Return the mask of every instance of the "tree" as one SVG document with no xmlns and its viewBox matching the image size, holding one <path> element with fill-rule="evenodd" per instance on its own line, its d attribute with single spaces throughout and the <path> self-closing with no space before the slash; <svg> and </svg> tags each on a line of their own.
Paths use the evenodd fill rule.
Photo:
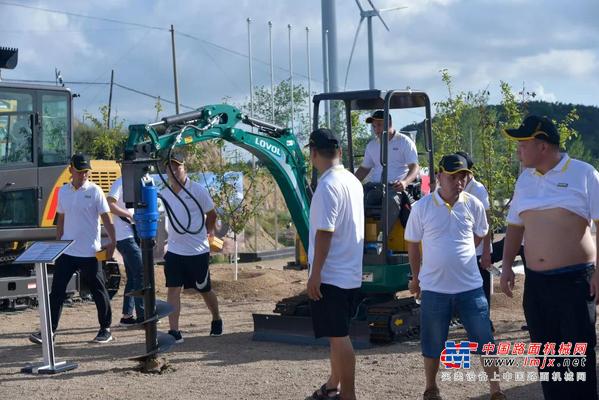
<svg viewBox="0 0 599 400">
<path fill-rule="evenodd" d="M 111 122 L 111 128 L 106 128 L 108 120 L 108 107 L 106 105 L 99 107 L 100 115 L 100 119 L 88 112 L 84 112 L 84 119 L 90 122 L 88 124 L 80 123 L 75 127 L 74 134 L 74 145 L 75 151 L 87 154 L 94 159 L 104 159 L 113 160 L 122 157 L 123 146 L 126 141 L 126 135 L 124 131 L 124 121 L 118 119 L 116 115 Z"/>
<path fill-rule="evenodd" d="M 260 86 L 254 87 L 253 116 L 258 119 L 269 122 L 282 127 L 291 127 L 291 85 L 289 79 L 287 79 L 274 86 L 274 122 L 272 116 L 272 104 L 270 87 Z M 293 112 L 294 132 L 301 141 L 306 141 L 312 126 L 308 116 L 308 102 L 308 92 L 301 83 L 293 85 L 293 98 L 294 108 Z M 249 100 L 238 107 L 249 115 L 250 109 L 250 104 Z"/>
<path fill-rule="evenodd" d="M 534 92 L 528 92 L 525 87 L 518 93 L 521 97 L 519 102 L 510 85 L 503 81 L 500 82 L 502 100 L 499 106 L 488 105 L 490 92 L 486 89 L 475 92 L 454 92 L 450 74 L 444 69 L 440 73 L 448 91 L 448 99 L 435 103 L 437 113 L 433 121 L 433 128 L 436 154 L 435 155 L 435 164 L 443 154 L 453 153 L 458 150 L 465 150 L 470 152 L 475 164 L 477 178 L 484 184 L 489 192 L 491 207 L 491 225 L 493 230 L 502 229 L 505 223 L 505 214 L 514 190 L 516 179 L 520 171 L 520 164 L 516 154 L 516 142 L 508 138 L 504 133 L 505 129 L 518 127 L 528 112 L 529 100 L 535 97 Z M 577 132 L 572 126 L 578 119 L 577 109 L 573 108 L 566 115 L 554 121 L 560 133 L 562 148 L 570 147 L 584 157 L 591 157 L 577 138 Z"/>
<path fill-rule="evenodd" d="M 233 235 L 234 247 L 234 279 L 237 280 L 238 276 L 238 235 L 243 232 L 248 222 L 260 212 L 259 209 L 270 192 L 260 192 L 253 190 L 263 178 L 263 174 L 262 169 L 253 169 L 248 163 L 239 163 L 235 165 L 230 164 L 217 167 L 213 169 L 215 180 L 212 185 L 207 185 L 213 200 L 218 209 L 219 219 L 229 227 Z M 240 186 L 244 188 L 241 197 L 239 193 Z M 244 180 L 239 183 L 239 179 Z"/>
</svg>

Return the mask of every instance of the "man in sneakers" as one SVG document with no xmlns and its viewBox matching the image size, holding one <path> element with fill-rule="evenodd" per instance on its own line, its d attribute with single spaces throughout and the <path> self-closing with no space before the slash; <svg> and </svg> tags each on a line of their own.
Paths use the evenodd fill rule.
<svg viewBox="0 0 599 400">
<path fill-rule="evenodd" d="M 408 221 L 405 234 L 412 276 L 409 286 L 410 291 L 421 299 L 420 318 L 421 344 L 425 370 L 426 386 L 423 400 L 440 400 L 441 396 L 436 381 L 442 352 L 445 347 L 450 322 L 455 308 L 458 312 L 469 340 L 478 344 L 476 352 L 481 354 L 483 345 L 494 342 L 488 311 L 488 306 L 482 287 L 482 280 L 477 266 L 475 249 L 487 233 L 488 225 L 483 205 L 477 198 L 464 192 L 467 178 L 471 172 L 467 167 L 467 160 L 457 154 L 449 154 L 441 159 L 437 176 L 440 188 L 414 203 Z M 502 400 L 506 397 L 500 390 L 499 383 L 489 379 L 491 400 Z M 498 371 L 497 367 L 484 367 L 488 376 L 493 377 Z"/>
<path fill-rule="evenodd" d="M 331 373 L 327 381 L 306 400 L 332 399 L 355 400 L 355 357 L 349 333 L 354 297 L 361 286 L 364 228 L 363 189 L 358 179 L 342 166 L 340 143 L 338 137 L 329 129 L 318 129 L 311 133 L 309 142 L 311 162 L 321 175 L 310 206 L 310 224 L 308 257 L 310 269 L 307 291 L 310 301 L 313 325 L 316 338 L 329 337 Z"/>
<path fill-rule="evenodd" d="M 114 224 L 117 242 L 116 247 L 122 257 L 127 277 L 127 280 L 124 291 L 122 315 L 120 322 L 121 326 L 133 325 L 144 320 L 143 298 L 127 296 L 126 293 L 142 289 L 143 283 L 143 265 L 142 261 L 141 250 L 136 240 L 133 228 L 133 209 L 127 209 L 123 201 L 122 178 L 118 178 L 113 184 L 107 198 L 110 210 L 114 217 Z M 133 314 L 134 308 L 136 317 Z"/>
<path fill-rule="evenodd" d="M 56 260 L 50 296 L 50 307 L 53 337 L 58 326 L 63 304 L 66 296 L 67 285 L 74 273 L 79 270 L 80 279 L 89 288 L 97 309 L 97 313 L 100 329 L 94 341 L 100 343 L 105 343 L 113 340 L 110 330 L 112 317 L 111 312 L 110 299 L 104 283 L 104 275 L 101 265 L 96 258 L 96 252 L 101 249 L 101 236 L 100 217 L 110 240 L 106 247 L 107 258 L 111 258 L 114 252 L 116 241 L 114 228 L 109 215 L 110 210 L 102 189 L 87 179 L 91 166 L 87 157 L 81 154 L 75 154 L 71 159 L 69 170 L 72 176 L 71 182 L 60 189 L 58 197 L 56 236 L 57 240 L 73 240 L 73 244 Z M 41 337 L 38 331 L 30 335 L 30 340 L 35 343 L 41 343 Z"/>
<path fill-rule="evenodd" d="M 183 155 L 174 151 L 166 167 L 171 187 L 178 197 L 168 188 L 164 188 L 160 193 L 167 210 L 168 251 L 165 255 L 165 272 L 167 291 L 167 302 L 176 309 L 169 315 L 170 333 L 175 338 L 177 343 L 182 343 L 183 339 L 179 326 L 181 288 L 189 289 L 193 288 L 199 292 L 212 315 L 210 336 L 221 336 L 223 327 L 219 312 L 217 296 L 211 288 L 209 266 L 209 247 L 208 236 L 213 234 L 217 217 L 213 202 L 207 189 L 188 178 L 185 167 Z M 204 226 L 199 230 L 202 219 L 206 220 Z"/>
</svg>

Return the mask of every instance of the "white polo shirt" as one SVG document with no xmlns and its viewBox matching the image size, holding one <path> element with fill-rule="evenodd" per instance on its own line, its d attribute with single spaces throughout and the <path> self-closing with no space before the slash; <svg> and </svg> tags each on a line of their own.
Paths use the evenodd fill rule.
<svg viewBox="0 0 599 400">
<path fill-rule="evenodd" d="M 555 208 L 562 208 L 572 212 L 589 221 L 594 220 L 596 223 L 599 219 L 599 173 L 590 164 L 571 158 L 565 153 L 558 164 L 544 175 L 532 168 L 525 169 L 517 180 L 513 197 L 509 210 L 507 220 L 509 224 L 522 226 L 523 222 L 519 215 L 523 212 L 529 210 L 539 210 Z"/>
<path fill-rule="evenodd" d="M 330 249 L 321 271 L 321 282 L 345 289 L 359 288 L 361 286 L 364 230 L 363 188 L 359 180 L 342 166 L 338 165 L 327 170 L 321 176 L 311 201 L 310 212 L 309 245 L 308 258 L 309 264 L 313 265 L 316 232 L 320 230 L 333 232 Z"/>
<path fill-rule="evenodd" d="M 101 230 L 99 216 L 110 211 L 107 201 L 101 188 L 90 181 L 86 181 L 79 189 L 75 189 L 71 183 L 63 185 L 59 191 L 58 197 L 57 212 L 64 215 L 64 230 L 61 240 L 75 240 L 65 252 L 65 254 L 80 257 L 95 257 L 95 253 L 101 249 Z"/>
<path fill-rule="evenodd" d="M 392 181 L 404 179 L 407 175 L 409 170 L 408 164 L 414 164 L 418 163 L 418 156 L 415 143 L 407 136 L 396 131 L 388 146 L 388 181 Z M 365 150 L 364 159 L 361 166 L 371 170 L 369 180 L 376 183 L 381 181 L 382 173 L 382 167 L 380 164 L 380 140 L 377 137 L 368 143 Z"/>
<path fill-rule="evenodd" d="M 482 237 L 487 234 L 488 226 L 483 205 L 480 201 L 470 194 L 462 192 L 453 207 L 449 206 L 441 197 L 437 190 L 414 203 L 408 221 L 405 233 L 405 240 L 412 242 L 422 242 L 422 263 L 419 276 L 421 290 L 450 294 L 460 293 L 482 287 L 482 279 L 478 270 L 474 240 L 474 235 Z"/>
<path fill-rule="evenodd" d="M 487 190 L 483 184 L 479 182 L 473 177 L 463 190 L 472 195 L 481 201 L 481 202 L 486 212 L 490 210 L 489 194 Z M 482 241 L 476 248 L 476 256 L 482 256 L 484 243 Z M 492 243 L 489 243 L 490 252 L 492 252 Z"/>
<path fill-rule="evenodd" d="M 131 224 L 124 221 L 118 216 L 113 214 L 112 220 L 115 228 L 116 240 L 118 241 L 134 237 L 133 230 Z M 126 208 L 125 204 L 123 201 L 122 178 L 118 178 L 113 184 L 107 197 L 113 198 L 116 202 L 116 205 L 124 209 Z M 134 209 L 128 209 L 132 214 L 134 211 Z"/>
<path fill-rule="evenodd" d="M 168 237 L 168 251 L 179 255 L 190 256 L 206 253 L 210 251 L 207 235 L 207 230 L 205 224 L 199 233 L 193 235 L 185 232 L 182 234 L 176 232 L 173 227 L 173 222 L 167 217 L 166 222 Z M 184 187 L 191 192 L 202 208 L 205 214 L 214 209 L 214 204 L 207 189 L 202 186 L 188 177 Z M 182 202 L 181 203 L 167 187 L 161 190 L 160 194 L 170 206 L 176 217 L 185 228 L 188 222 L 188 217 Z M 178 197 L 182 198 L 190 213 L 191 217 L 191 222 L 189 230 L 194 231 L 200 227 L 201 221 L 200 209 L 190 196 L 182 188 L 178 193 Z M 176 225 L 177 229 L 182 231 L 180 226 Z"/>
</svg>

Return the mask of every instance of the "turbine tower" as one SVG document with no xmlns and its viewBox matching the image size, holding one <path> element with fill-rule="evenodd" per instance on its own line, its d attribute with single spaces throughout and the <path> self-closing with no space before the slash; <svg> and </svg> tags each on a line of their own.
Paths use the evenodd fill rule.
<svg viewBox="0 0 599 400">
<path fill-rule="evenodd" d="M 408 7 L 396 7 L 381 9 L 377 9 L 371 0 L 367 0 L 372 9 L 366 10 L 362 7 L 360 0 L 355 0 L 356 3 L 360 11 L 360 20 L 356 30 L 350 55 L 346 72 L 344 87 L 345 90 L 347 84 L 348 76 L 358 36 L 364 19 L 367 19 L 368 37 L 368 47 L 369 69 L 369 85 L 370 89 L 375 89 L 374 50 L 372 26 L 372 17 L 378 17 L 387 31 L 390 31 L 389 27 L 383 19 L 381 15 L 382 12 L 392 11 L 406 8 Z"/>
</svg>

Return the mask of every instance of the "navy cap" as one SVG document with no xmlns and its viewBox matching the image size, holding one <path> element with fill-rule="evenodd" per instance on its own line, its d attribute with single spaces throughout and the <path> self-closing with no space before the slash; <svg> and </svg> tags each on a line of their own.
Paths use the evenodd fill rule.
<svg viewBox="0 0 599 400">
<path fill-rule="evenodd" d="M 367 123 L 371 123 L 375 120 L 383 120 L 384 118 L 384 111 L 382 110 L 375 110 L 371 116 L 366 118 L 365 122 Z M 392 119 L 392 118 L 390 114 L 389 115 L 389 120 L 391 123 Z"/>
<path fill-rule="evenodd" d="M 474 164 L 474 163 L 471 157 L 467 152 L 461 151 L 457 151 L 456 154 L 461 156 L 466 159 L 467 163 L 467 168 L 471 170 L 473 168 Z"/>
<path fill-rule="evenodd" d="M 326 128 L 320 128 L 314 131 L 310 134 L 309 143 L 305 146 L 307 147 L 319 149 L 337 149 L 340 147 L 340 143 L 339 139 L 335 133 L 330 130 Z"/>
<path fill-rule="evenodd" d="M 464 171 L 472 173 L 472 172 L 468 167 L 468 163 L 466 159 L 462 156 L 458 154 L 450 154 L 442 157 L 439 163 L 439 172 L 444 173 L 451 174 L 455 174 Z"/>
<path fill-rule="evenodd" d="M 520 126 L 515 129 L 506 129 L 505 133 L 512 138 L 518 141 L 536 139 L 544 140 L 553 144 L 559 145 L 560 141 L 560 135 L 554 123 L 549 118 L 532 115 L 526 117 Z"/>
<path fill-rule="evenodd" d="M 71 157 L 71 159 L 70 163 L 73 168 L 78 171 L 87 171 L 92 169 L 91 166 L 89 159 L 87 156 L 81 153 L 77 153 Z"/>
</svg>

